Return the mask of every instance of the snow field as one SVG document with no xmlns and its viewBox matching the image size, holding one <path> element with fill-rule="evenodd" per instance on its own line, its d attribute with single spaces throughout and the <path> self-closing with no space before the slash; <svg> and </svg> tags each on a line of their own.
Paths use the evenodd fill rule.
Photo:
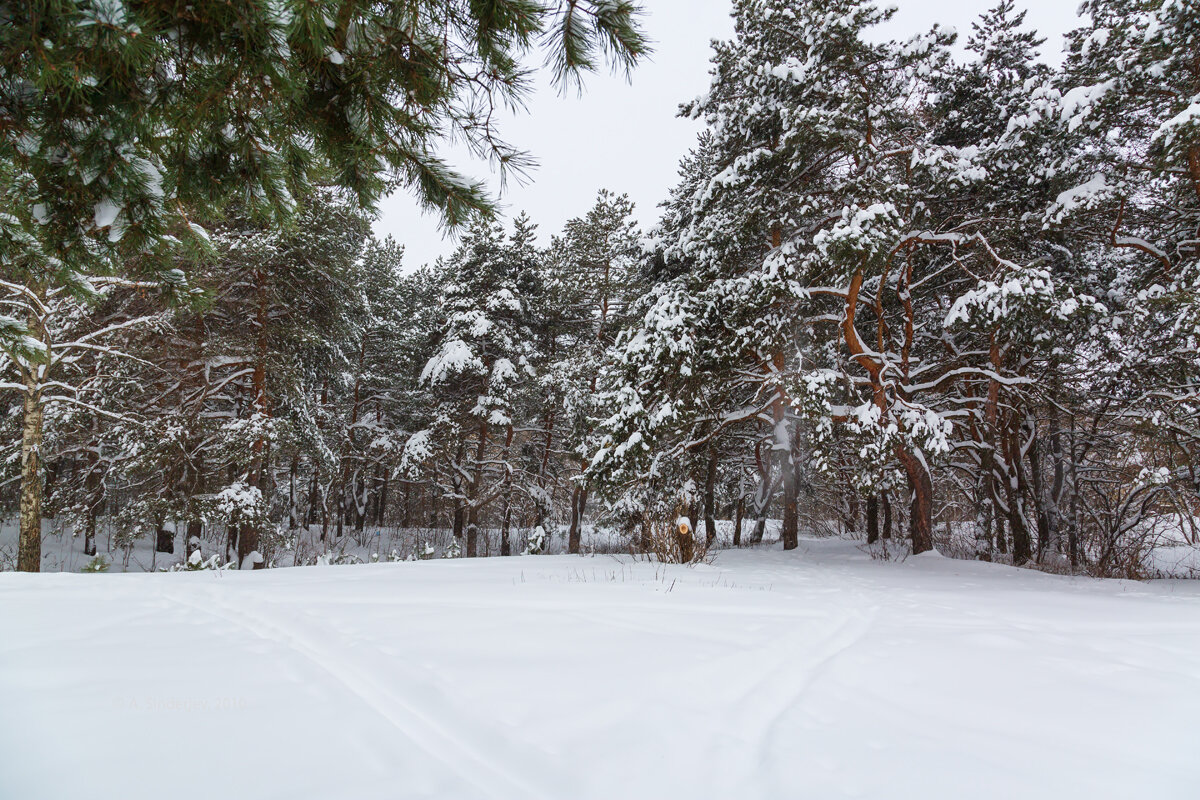
<svg viewBox="0 0 1200 800">
<path fill-rule="evenodd" d="M 764 549 L 720 553 L 712 565 L 666 566 L 610 556 L 485 559 L 237 572 L 93 576 L 0 573 L 0 798 L 43 798 L 598 798 L 1193 798 L 1200 771 L 1200 584 L 1178 581 L 1139 583 L 1071 578 L 927 556 L 896 562 L 874 561 L 850 542 L 806 539 L 795 553 Z"/>
</svg>

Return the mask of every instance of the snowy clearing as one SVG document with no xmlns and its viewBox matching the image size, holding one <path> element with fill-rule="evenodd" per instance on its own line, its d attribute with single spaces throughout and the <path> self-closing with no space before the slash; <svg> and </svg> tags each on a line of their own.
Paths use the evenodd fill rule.
<svg viewBox="0 0 1200 800">
<path fill-rule="evenodd" d="M 1200 584 L 1171 581 L 1140 583 L 1070 578 L 924 555 L 902 563 L 874 561 L 849 542 L 805 539 L 794 554 L 773 549 L 721 552 L 712 566 L 670 567 L 608 556 L 499 558 L 281 570 L 108 576 L 0 574 L 0 707 L 6 709 L 0 731 L 0 798 L 212 798 L 233 792 L 239 798 L 943 798 L 1194 797 L 1200 770 Z"/>
</svg>

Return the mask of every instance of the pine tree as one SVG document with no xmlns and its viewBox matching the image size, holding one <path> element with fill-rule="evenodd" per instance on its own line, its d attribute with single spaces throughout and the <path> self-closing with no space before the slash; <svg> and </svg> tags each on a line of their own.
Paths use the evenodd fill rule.
<svg viewBox="0 0 1200 800">
<path fill-rule="evenodd" d="M 520 217 L 510 237 L 498 223 L 481 221 L 468 230 L 448 265 L 450 279 L 446 299 L 448 314 L 434 352 L 422 371 L 421 382 L 430 388 L 434 404 L 428 426 L 406 444 L 406 450 L 421 449 L 419 460 L 440 462 L 447 467 L 441 491 L 453 502 L 455 539 L 465 538 L 467 557 L 477 556 L 483 510 L 505 494 L 511 483 L 514 427 L 520 423 L 521 395 L 530 388 L 533 378 L 529 299 L 536 291 L 537 278 L 530 250 L 532 231 L 526 218 Z"/>
<path fill-rule="evenodd" d="M 707 181 L 698 182 L 688 210 L 676 201 L 670 220 L 688 220 L 665 249 L 664 261 L 687 259 L 680 278 L 661 285 L 626 355 L 638 364 L 612 395 L 622 410 L 613 415 L 609 443 L 596 461 L 631 453 L 647 438 L 647 424 L 681 430 L 686 438 L 676 447 L 688 452 L 735 425 L 763 425 L 783 481 L 784 547 L 796 547 L 800 493 L 808 469 L 825 467 L 828 456 L 807 439 L 830 432 L 829 420 L 863 420 L 858 429 L 876 439 L 876 447 L 895 452 L 907 469 L 914 498 L 914 548 L 929 549 L 930 479 L 922 450 L 944 448 L 944 428 L 903 396 L 886 350 L 864 346 L 858 311 L 865 281 L 881 299 L 883 285 L 897 275 L 892 263 L 912 199 L 906 192 L 907 163 L 919 130 L 913 99 L 924 75 L 945 59 L 948 37 L 937 31 L 905 43 L 869 43 L 863 33 L 891 16 L 869 3 L 846 0 L 792 4 L 767 0 L 747 0 L 735 4 L 735 40 L 715 45 L 712 90 L 685 112 L 704 117 L 712 134 L 704 159 L 713 165 Z M 660 362 L 663 384 L 628 380 L 649 363 Z M 876 326 L 897 327 L 876 299 Z M 667 374 L 666 363 L 686 352 L 678 377 Z M 712 376 L 720 394 L 715 397 L 696 375 Z M 906 313 L 904 284 L 897 284 L 895 302 Z M 819 418 L 815 427 L 800 423 L 800 415 Z M 842 387 L 853 387 L 849 397 L 835 397 Z"/>
<path fill-rule="evenodd" d="M 0 255 L 6 276 L 28 289 L 30 300 L 17 313 L 0 316 L 0 342 L 12 358 L 40 364 L 45 350 L 28 346 L 42 335 L 37 306 L 61 286 L 84 298 L 93 294 L 91 275 L 108 273 L 160 275 L 181 257 L 195 258 L 207 252 L 207 232 L 197 223 L 219 217 L 226 203 L 235 202 L 249 213 L 283 219 L 316 184 L 334 184 L 350 190 L 365 208 L 394 186 L 406 186 L 452 226 L 491 206 L 483 187 L 454 173 L 436 153 L 442 142 L 457 136 L 504 168 L 522 167 L 523 155 L 498 139 L 489 110 L 496 103 L 517 104 L 528 86 L 522 61 L 547 29 L 554 29 L 550 54 L 560 81 L 597 67 L 596 48 L 628 68 L 649 50 L 637 26 L 638 7 L 630 2 L 564 2 L 546 6 L 518 0 L 359 3 L 354 0 L 269 3 L 195 2 L 182 9 L 175 2 L 115 3 L 98 0 L 41 0 L 5 7 L 0 34 L 0 103 L 6 120 L 0 131 L 0 183 L 5 187 L 6 211 L 0 215 Z M 42 437 L 41 383 L 26 384 L 21 570 L 37 570 L 40 533 L 41 478 L 36 454 Z"/>
<path fill-rule="evenodd" d="M 602 359 L 626 320 L 635 287 L 634 270 L 638 256 L 638 231 L 633 217 L 634 207 L 628 197 L 601 190 L 594 205 L 585 216 L 567 221 L 561 236 L 552 241 L 549 256 L 553 303 L 565 314 L 557 331 L 559 354 L 552 362 L 551 374 L 555 381 L 549 395 L 563 405 L 564 448 L 578 458 L 578 469 L 583 473 L 595 444 L 595 430 L 598 422 L 597 391 Z M 580 473 L 571 486 L 567 552 L 580 553 L 583 523 L 589 495 L 586 475 Z"/>
</svg>

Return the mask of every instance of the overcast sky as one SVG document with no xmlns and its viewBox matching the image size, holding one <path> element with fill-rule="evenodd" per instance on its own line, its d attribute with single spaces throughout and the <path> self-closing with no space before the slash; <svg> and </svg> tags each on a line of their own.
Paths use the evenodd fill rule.
<svg viewBox="0 0 1200 800">
<path fill-rule="evenodd" d="M 645 0 L 644 26 L 654 41 L 655 55 L 633 72 L 632 81 L 606 73 L 587 76 L 583 96 L 557 94 L 543 74 L 528 105 L 528 112 L 505 120 L 501 132 L 506 140 L 530 152 L 539 163 L 524 186 L 511 180 L 501 199 L 508 215 L 526 210 L 538 225 L 542 240 L 559 231 L 566 220 L 586 213 L 601 187 L 631 195 L 644 227 L 657 219 L 657 206 L 675 180 L 678 161 L 693 144 L 700 125 L 674 116 L 678 105 L 707 91 L 710 40 L 732 35 L 728 0 Z M 406 266 L 414 268 L 451 251 L 454 243 L 439 232 L 436 217 L 422 213 L 408 194 L 399 193 L 383 201 L 375 230 L 380 235 L 391 234 L 406 247 Z M 899 9 L 887 33 L 904 38 L 938 23 L 959 30 L 961 42 L 969 34 L 971 22 L 997 0 L 893 0 Z M 1076 26 L 1077 0 L 1018 0 L 1017 6 L 1028 8 L 1027 22 L 1049 39 L 1043 50 L 1048 58 L 1057 61 L 1062 33 Z M 499 185 L 485 163 L 458 161 L 457 166 L 470 176 L 490 178 L 495 192 Z"/>
</svg>

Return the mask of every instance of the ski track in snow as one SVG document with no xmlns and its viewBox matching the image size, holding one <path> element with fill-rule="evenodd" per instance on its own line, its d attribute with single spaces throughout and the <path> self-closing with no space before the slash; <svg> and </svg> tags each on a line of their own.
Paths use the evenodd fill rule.
<svg viewBox="0 0 1200 800">
<path fill-rule="evenodd" d="M 872 562 L 851 543 L 807 539 L 795 554 L 768 548 L 719 553 L 715 566 L 672 567 L 608 558 L 526 557 L 232 573 L 0 576 L 0 799 L 266 798 L 595 800 L 864 798 L 939 800 L 1079 797 L 1192 799 L 1200 770 L 1200 583 L 1181 581 L 1136 583 L 1059 577 L 991 565 L 924 557 L 899 563 Z M 214 696 L 240 699 L 234 710 L 185 707 Z"/>
<path fill-rule="evenodd" d="M 764 781 L 785 765 L 776 765 L 768 757 L 779 721 L 793 711 L 818 680 L 826 667 L 840 655 L 860 641 L 872 623 L 875 613 L 865 616 L 852 611 L 839 621 L 831 632 L 814 644 L 809 631 L 760 648 L 755 655 L 770 659 L 732 705 L 735 711 L 723 727 L 731 731 L 748 731 L 752 738 L 734 749 L 737 765 L 725 779 L 734 782 L 751 781 L 756 789 L 755 796 L 770 796 L 770 785 Z M 717 763 L 720 756 L 715 742 L 711 749 L 713 763 Z"/>
<path fill-rule="evenodd" d="M 479 718 L 467 718 L 445 703 L 436 703 L 434 693 L 404 699 L 398 697 L 376 677 L 327 645 L 322 645 L 320 639 L 284 622 L 278 614 L 265 610 L 261 604 L 247 604 L 235 609 L 214 594 L 208 593 L 205 605 L 172 594 L 164 595 L 170 600 L 190 609 L 211 615 L 269 641 L 280 643 L 318 667 L 360 700 L 367 709 L 383 718 L 410 744 L 423 750 L 431 759 L 443 762 L 449 770 L 466 778 L 483 797 L 506 797 L 555 798 L 554 792 L 538 785 L 540 776 L 522 776 L 505 767 L 502 759 L 510 748 L 504 738 L 487 730 L 488 726 Z M 403 669 L 403 662 L 388 664 L 392 680 L 411 687 L 419 679 L 415 672 Z M 467 770 L 461 769 L 465 763 L 472 767 Z"/>
</svg>

